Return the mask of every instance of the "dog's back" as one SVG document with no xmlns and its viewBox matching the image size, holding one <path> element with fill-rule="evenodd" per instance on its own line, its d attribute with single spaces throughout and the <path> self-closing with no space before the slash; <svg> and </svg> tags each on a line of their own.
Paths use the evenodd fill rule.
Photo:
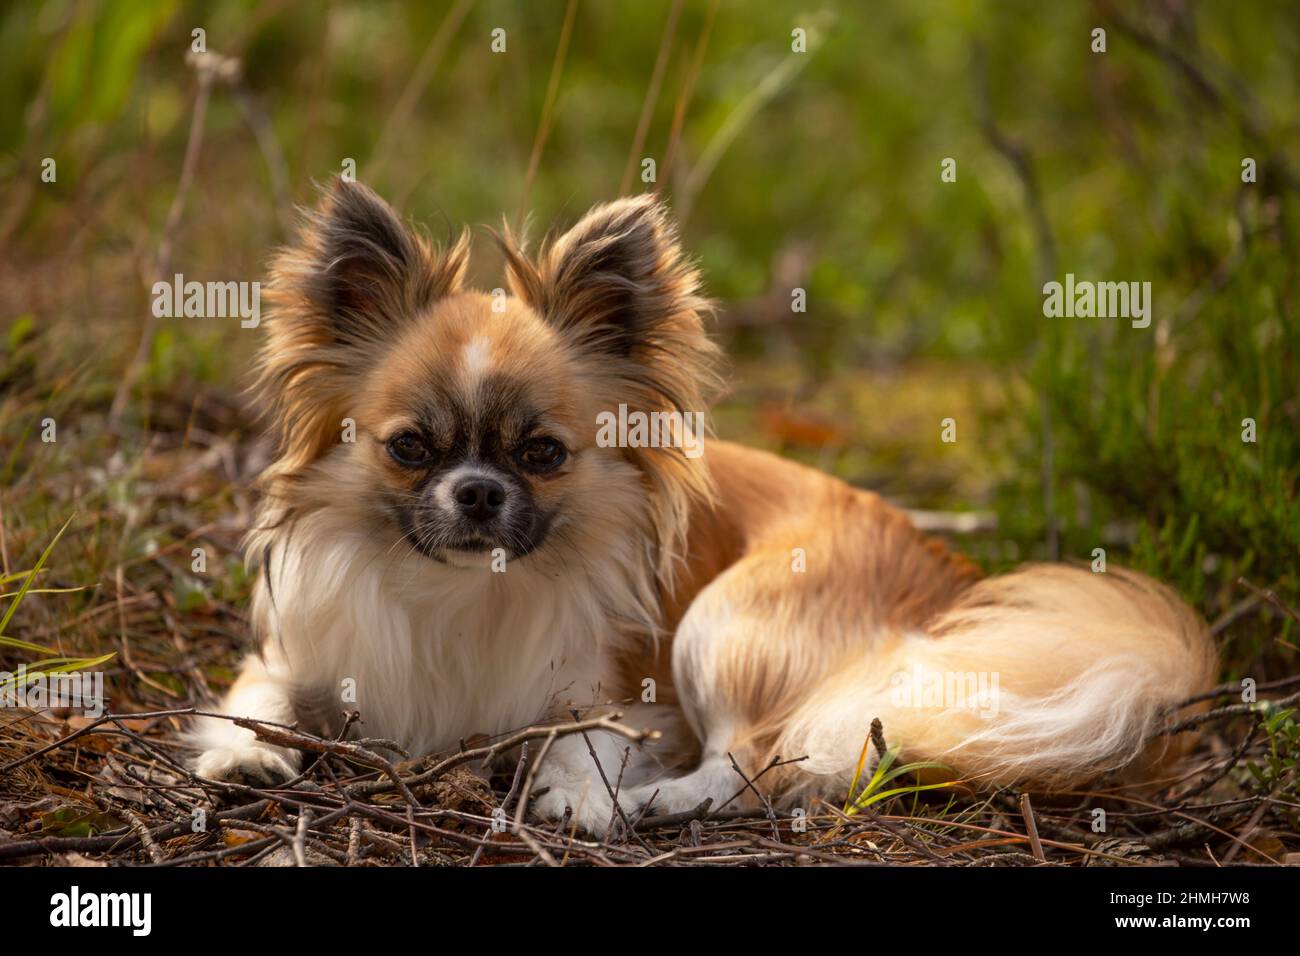
<svg viewBox="0 0 1300 956">
<path fill-rule="evenodd" d="M 1112 568 L 1103 574 L 1065 565 L 1029 565 L 1011 574 L 980 580 L 978 570 L 875 496 L 770 455 L 715 441 L 707 456 L 719 494 L 681 580 L 691 595 L 671 648 L 673 692 L 704 748 L 699 771 L 658 786 L 658 801 L 668 810 L 688 809 L 737 781 L 731 760 L 759 770 L 777 756 L 809 758 L 768 774 L 766 788 L 796 796 L 811 789 L 843 795 L 855 770 L 872 718 L 881 718 L 887 739 L 912 759 L 940 761 L 975 784 L 1066 787 L 1137 760 L 1174 707 L 1212 684 L 1216 659 L 1205 624 L 1167 588 L 1141 575 Z"/>
</svg>

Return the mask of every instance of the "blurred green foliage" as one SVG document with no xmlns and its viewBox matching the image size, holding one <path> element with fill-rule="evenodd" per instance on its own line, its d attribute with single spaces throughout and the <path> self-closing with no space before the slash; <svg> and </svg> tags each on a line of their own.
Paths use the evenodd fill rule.
<svg viewBox="0 0 1300 956">
<path fill-rule="evenodd" d="M 1296 320 L 1300 155 L 1300 7 L 1293 3 L 970 2 L 756 4 L 692 0 L 682 6 L 642 155 L 657 158 L 664 194 L 686 218 L 683 235 L 724 307 L 720 332 L 749 380 L 719 410 L 725 431 L 862 478 L 911 505 L 996 508 L 998 542 L 971 545 L 991 566 L 1053 553 L 1084 560 L 1100 545 L 1174 582 L 1205 607 L 1221 607 L 1238 573 L 1293 597 L 1300 582 L 1300 332 Z M 242 60 L 242 88 L 269 123 L 283 160 L 258 143 L 239 98 L 223 87 L 213 91 L 199 166 L 173 256 L 177 269 L 195 277 L 258 279 L 268 250 L 286 237 L 274 190 L 278 168 L 297 203 L 352 157 L 362 178 L 438 235 L 529 210 L 539 231 L 618 193 L 672 4 L 580 1 L 536 182 L 526 180 L 567 2 L 473 2 L 403 117 L 396 112 L 453 3 L 85 2 L 54 0 L 0 10 L 0 245 L 8 246 L 0 298 L 6 322 L 73 323 L 72 358 L 43 357 L 37 386 L 89 355 L 102 374 L 75 401 L 103 405 L 133 350 L 146 310 L 137 270 L 156 244 L 175 191 L 194 103 L 195 77 L 183 60 L 198 27 L 210 49 Z M 141 408 L 169 390 L 237 384 L 256 337 L 219 325 L 164 327 L 155 341 Z M 1045 319 L 1041 284 L 1069 272 L 1083 279 L 1152 282 L 1155 320 L 1144 330 L 1119 319 Z M 753 411 L 764 382 L 794 404 L 829 409 L 848 436 L 832 454 L 764 428 Z M 805 261 L 795 276 L 808 290 L 808 312 L 790 315 L 776 264 L 794 249 Z M 670 134 L 704 32 L 709 31 L 672 169 L 664 169 Z M 481 242 L 474 275 L 489 288 L 499 283 L 497 257 Z M 809 31 L 807 61 L 790 68 L 792 28 Z M 939 420 L 960 421 L 958 449 L 939 444 Z M 40 184 L 40 161 L 57 158 L 58 182 Z M 1242 158 L 1257 160 L 1258 182 L 1242 183 Z M 957 160 L 957 182 L 940 181 L 943 158 Z M 506 53 L 490 51 L 491 30 L 506 29 Z M 1091 51 L 1093 28 L 1107 30 L 1107 52 Z M 1244 418 L 1257 422 L 1258 441 L 1241 441 Z M 827 382 L 858 397 L 830 402 Z M 729 321 L 758 310 L 765 322 Z"/>
</svg>

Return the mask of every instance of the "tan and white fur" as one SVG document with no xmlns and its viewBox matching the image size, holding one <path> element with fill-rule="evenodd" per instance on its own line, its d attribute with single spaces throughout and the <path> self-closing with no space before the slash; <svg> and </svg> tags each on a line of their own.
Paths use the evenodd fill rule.
<svg viewBox="0 0 1300 956">
<path fill-rule="evenodd" d="M 1126 766 L 1150 774 L 1159 755 L 1148 743 L 1182 701 L 1211 685 L 1216 659 L 1204 622 L 1164 586 L 1132 572 L 1036 564 L 990 579 L 876 496 L 772 455 L 709 438 L 699 459 L 671 447 L 606 447 L 596 439 L 598 415 L 613 409 L 701 413 L 715 385 L 716 350 L 702 328 L 709 306 L 664 209 L 648 196 L 601 205 L 533 257 L 507 232 L 500 237 L 511 294 L 488 295 L 464 288 L 468 239 L 437 250 L 364 186 L 336 180 L 273 269 L 268 339 L 261 352 L 258 391 L 280 444 L 248 551 L 259 571 L 252 613 L 260 643 L 222 705 L 223 712 L 331 732 L 347 709 L 360 711 L 364 736 L 392 739 L 414 754 L 450 749 L 474 734 L 494 735 L 589 708 L 618 707 L 629 725 L 661 733 L 626 756 L 622 737 L 600 734 L 560 738 L 542 763 L 535 812 L 555 819 L 571 809 L 581 827 L 603 831 L 615 810 L 597 760 L 627 808 L 691 809 L 705 800 L 755 802 L 735 767 L 752 777 L 778 756 L 808 758 L 764 773 L 757 788 L 779 804 L 845 795 L 874 717 L 909 759 L 940 761 L 974 784 L 1061 789 Z M 300 754 L 265 743 L 226 720 L 199 721 L 197 773 L 208 778 L 285 778 L 300 771 Z M 918 675 L 995 674 L 996 707 L 904 693 Z"/>
</svg>

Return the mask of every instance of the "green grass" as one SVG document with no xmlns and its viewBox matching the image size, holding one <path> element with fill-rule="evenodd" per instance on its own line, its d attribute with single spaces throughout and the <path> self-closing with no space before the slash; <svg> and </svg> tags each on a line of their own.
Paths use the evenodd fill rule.
<svg viewBox="0 0 1300 956">
<path fill-rule="evenodd" d="M 21 605 L 24 597 L 30 593 L 75 593 L 83 588 L 59 588 L 33 589 L 32 585 L 50 557 L 58 542 L 74 519 L 74 514 L 61 527 L 42 553 L 32 569 L 0 576 L 0 584 L 22 579 L 22 585 L 16 593 L 0 596 L 13 598 L 0 619 L 0 646 L 39 655 L 41 659 L 34 664 L 23 664 L 24 676 L 12 675 L 0 682 L 0 692 L 10 691 L 17 686 L 21 678 L 29 682 L 50 674 L 67 673 L 92 668 L 107 662 L 117 655 L 113 652 L 94 657 L 72 657 L 60 655 L 56 650 L 6 635 L 8 626 Z"/>
<path fill-rule="evenodd" d="M 925 770 L 935 770 L 952 774 L 952 768 L 940 762 L 928 761 L 917 761 L 893 766 L 902 751 L 902 746 L 890 745 L 880 757 L 870 777 L 859 787 L 860 780 L 872 742 L 870 736 L 864 742 L 861 754 L 849 787 L 849 792 L 842 811 L 846 816 L 851 816 L 872 805 L 893 798 L 954 786 L 952 781 L 925 784 L 915 783 L 886 788 L 887 784 L 907 774 L 915 774 Z"/>
</svg>

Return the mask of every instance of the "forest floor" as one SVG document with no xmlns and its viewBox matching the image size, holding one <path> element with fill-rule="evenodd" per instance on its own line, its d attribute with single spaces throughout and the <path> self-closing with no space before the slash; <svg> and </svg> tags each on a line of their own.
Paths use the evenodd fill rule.
<svg viewBox="0 0 1300 956">
<path fill-rule="evenodd" d="M 612 819 L 606 833 L 594 837 L 529 817 L 530 774 L 494 757 L 523 742 L 535 758 L 553 735 L 589 731 L 599 718 L 526 729 L 505 739 L 466 741 L 460 751 L 409 760 L 373 742 L 326 740 L 289 728 L 261 726 L 258 733 L 308 750 L 307 772 L 288 785 L 274 788 L 202 781 L 188 770 L 183 723 L 228 686 L 247 638 L 246 595 L 240 540 L 253 514 L 252 483 L 269 454 L 237 398 L 208 390 L 155 406 L 147 435 L 87 414 L 79 419 L 80 440 L 58 469 L 22 472 L 9 488 L 2 553 L 9 600 L 23 602 L 12 633 L 64 660 L 101 660 L 108 709 L 98 718 L 67 710 L 6 708 L 0 718 L 0 863 L 38 865 L 790 865 L 1085 866 L 1271 864 L 1300 862 L 1294 723 L 1286 718 L 1300 697 L 1300 675 L 1260 685 L 1257 704 L 1242 703 L 1239 685 L 1223 685 L 1186 729 L 1198 735 L 1184 772 L 1142 792 L 1103 779 L 1087 790 L 1046 798 L 1011 791 L 975 792 L 960 784 L 925 792 L 905 792 L 854 810 L 846 795 L 794 815 L 730 804 L 671 816 L 648 813 Z M 1204 609 L 1220 642 L 1249 613 L 1293 614 L 1269 591 L 1242 586 L 1240 601 L 1229 608 Z M 13 556 L 40 553 L 76 512 L 35 576 Z M 769 430 L 814 428 L 769 410 L 756 413 Z M 42 657 L 10 650 L 5 667 Z M 863 787 L 910 789 L 907 774 L 889 783 Z M 195 573 L 196 549 L 202 549 L 206 569 Z M 753 394 L 742 396 L 745 406 L 763 408 Z M 740 768 L 751 781 L 766 768 Z M 619 768 L 605 768 L 613 788 Z M 738 798 L 748 788 L 738 772 Z M 27 595 L 15 591 L 34 576 Z"/>
</svg>

